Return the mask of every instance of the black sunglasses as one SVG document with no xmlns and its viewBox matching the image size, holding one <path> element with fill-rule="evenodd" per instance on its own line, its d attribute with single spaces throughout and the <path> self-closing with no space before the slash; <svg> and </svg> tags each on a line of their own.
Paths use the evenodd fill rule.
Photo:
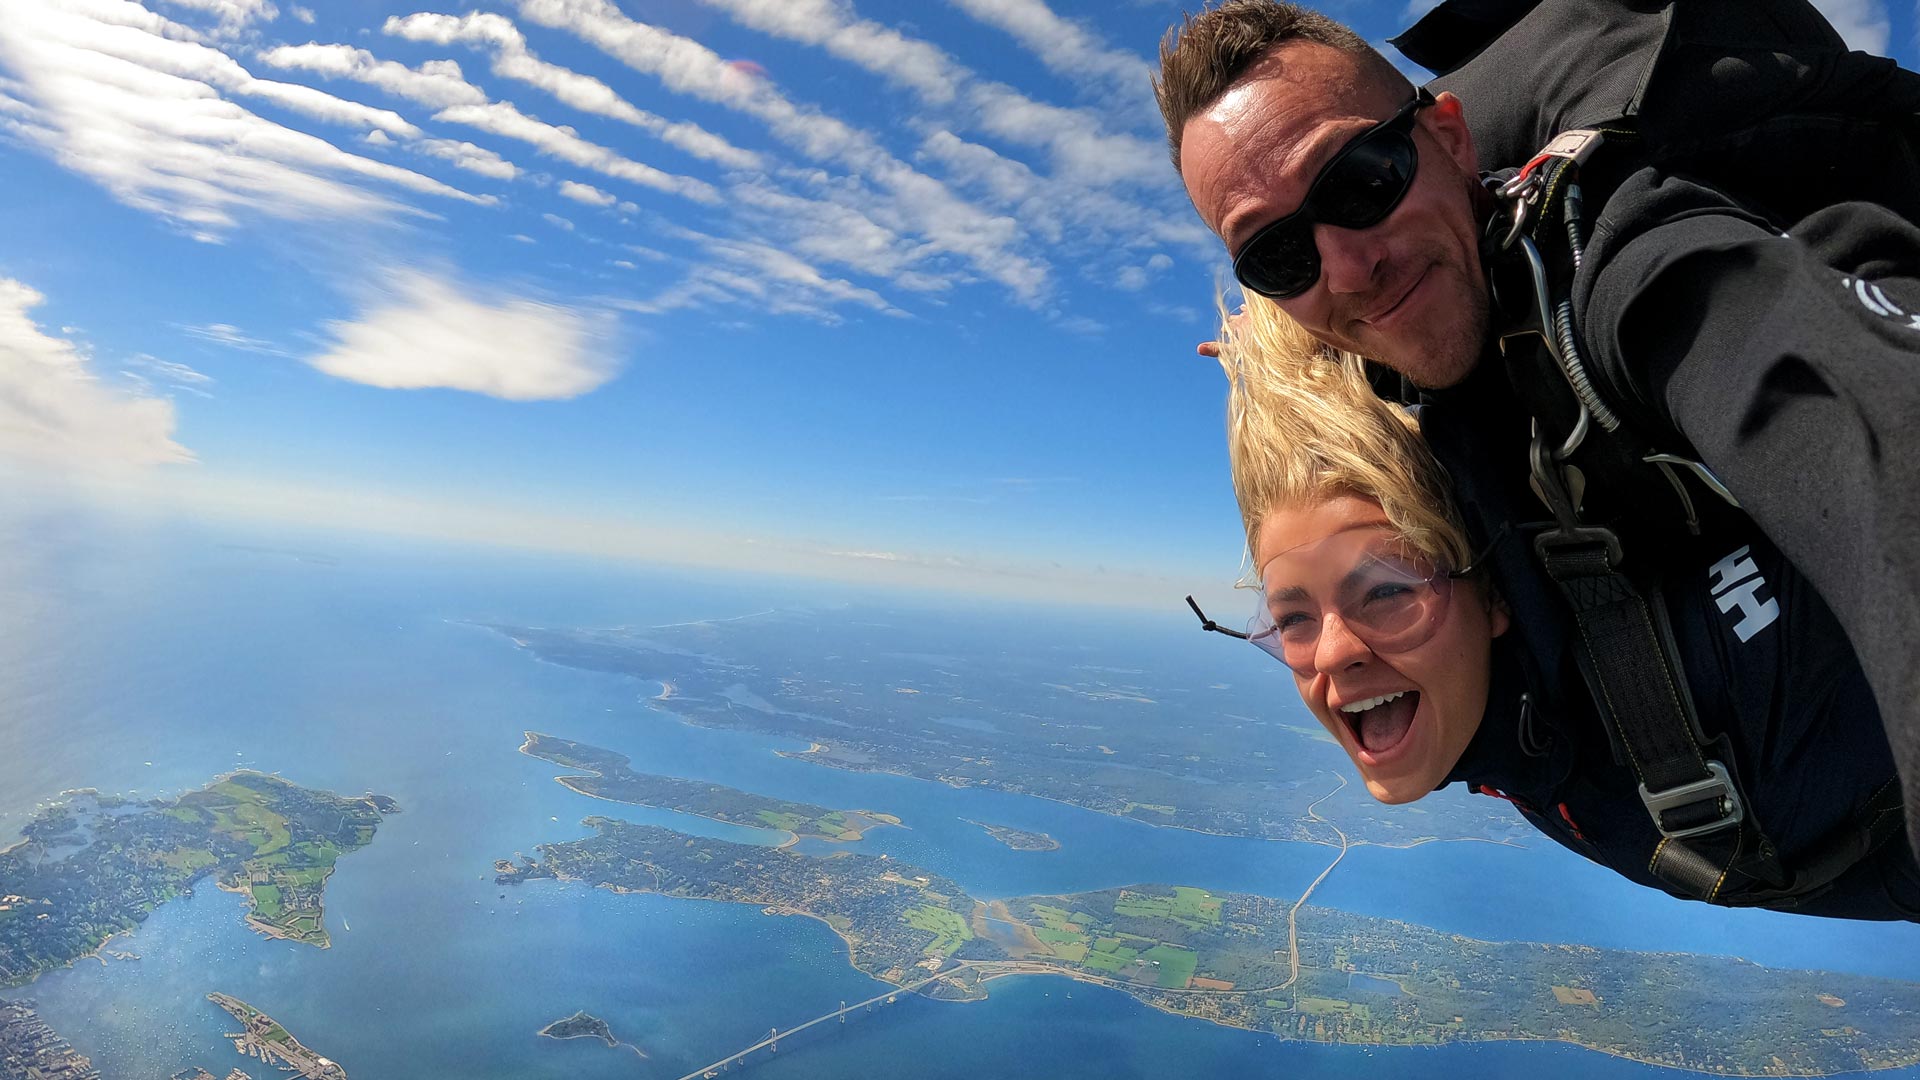
<svg viewBox="0 0 1920 1080">
<path fill-rule="evenodd" d="M 1362 229 L 1375 225 L 1393 211 L 1411 185 L 1417 166 L 1417 150 L 1410 131 L 1416 110 L 1436 102 L 1430 91 L 1422 87 L 1413 99 L 1392 116 L 1352 139 L 1322 168 L 1310 186 L 1300 209 L 1260 229 L 1241 249 L 1233 261 L 1234 276 L 1248 290 L 1273 299 L 1287 299 L 1304 293 L 1318 278 L 1322 267 L 1311 229 L 1317 222 L 1348 229 Z"/>
</svg>

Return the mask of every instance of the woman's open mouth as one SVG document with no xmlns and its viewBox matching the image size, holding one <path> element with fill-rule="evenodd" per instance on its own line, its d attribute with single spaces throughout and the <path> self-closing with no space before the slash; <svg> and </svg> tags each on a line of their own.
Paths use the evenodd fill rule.
<svg viewBox="0 0 1920 1080">
<path fill-rule="evenodd" d="M 1385 755 L 1401 744 L 1411 729 L 1420 699 L 1419 690 L 1407 690 L 1357 701 L 1341 707 L 1340 712 L 1359 746 L 1373 756 Z"/>
</svg>

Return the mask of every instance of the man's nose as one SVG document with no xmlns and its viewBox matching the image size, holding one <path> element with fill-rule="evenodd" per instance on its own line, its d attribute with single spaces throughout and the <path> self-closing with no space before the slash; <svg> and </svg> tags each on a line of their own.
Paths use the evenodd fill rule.
<svg viewBox="0 0 1920 1080">
<path fill-rule="evenodd" d="M 1329 293 L 1347 295 L 1368 293 L 1377 285 L 1384 256 L 1378 229 L 1353 230 L 1325 224 L 1317 224 L 1314 228 L 1314 238 L 1321 261 L 1321 283 Z"/>
<path fill-rule="evenodd" d="M 1372 657 L 1372 650 L 1345 622 L 1337 613 L 1330 612 L 1323 617 L 1321 630 L 1316 643 L 1315 666 L 1318 671 L 1329 675 L 1363 664 Z"/>
</svg>

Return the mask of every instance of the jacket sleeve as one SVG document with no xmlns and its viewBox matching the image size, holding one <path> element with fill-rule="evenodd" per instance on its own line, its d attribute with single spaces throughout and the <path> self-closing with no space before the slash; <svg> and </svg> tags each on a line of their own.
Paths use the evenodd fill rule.
<svg viewBox="0 0 1920 1080">
<path fill-rule="evenodd" d="M 1907 797 L 1908 835 L 1920 852 L 1920 527 L 1920 229 L 1875 204 L 1851 203 L 1825 208 L 1782 234 L 1715 195 L 1682 182 L 1648 180 L 1627 229 L 1613 199 L 1595 233 L 1575 302 L 1584 302 L 1584 336 L 1606 382 L 1673 427 L 1827 601 L 1851 640 L 1879 707 Z"/>
</svg>

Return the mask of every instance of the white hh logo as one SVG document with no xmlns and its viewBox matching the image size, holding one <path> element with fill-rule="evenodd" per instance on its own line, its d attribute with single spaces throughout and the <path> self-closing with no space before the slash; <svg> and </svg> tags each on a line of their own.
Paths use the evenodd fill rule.
<svg viewBox="0 0 1920 1080">
<path fill-rule="evenodd" d="M 1740 641 L 1745 643 L 1778 618 L 1779 606 L 1775 598 L 1761 599 L 1758 594 L 1766 584 L 1756 565 L 1749 557 L 1750 547 L 1743 545 L 1709 569 L 1712 579 L 1710 590 L 1720 611 L 1725 614 L 1738 607 L 1742 618 L 1733 628 Z"/>
</svg>

